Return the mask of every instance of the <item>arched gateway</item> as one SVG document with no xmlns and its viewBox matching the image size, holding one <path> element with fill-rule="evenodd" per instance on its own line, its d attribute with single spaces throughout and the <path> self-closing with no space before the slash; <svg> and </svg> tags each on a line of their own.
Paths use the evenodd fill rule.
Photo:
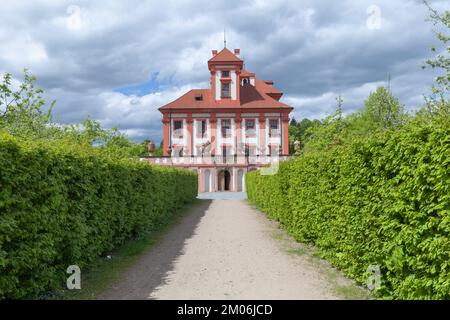
<svg viewBox="0 0 450 320">
<path fill-rule="evenodd" d="M 231 175 L 229 171 L 229 170 L 224 169 L 226 170 L 220 170 L 218 173 L 218 191 L 231 191 Z"/>
</svg>

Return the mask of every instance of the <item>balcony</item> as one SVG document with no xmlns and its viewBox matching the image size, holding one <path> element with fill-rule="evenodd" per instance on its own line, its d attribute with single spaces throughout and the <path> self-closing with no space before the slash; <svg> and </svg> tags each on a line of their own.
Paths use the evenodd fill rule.
<svg viewBox="0 0 450 320">
<path fill-rule="evenodd" d="M 191 156 L 169 157 L 153 156 L 140 158 L 143 161 L 148 161 L 153 164 L 173 166 L 204 166 L 227 165 L 252 166 L 265 166 L 282 161 L 288 160 L 291 156 L 285 155 L 276 156 L 264 155 L 249 156 L 243 155 L 220 156 L 216 155 L 217 156 Z"/>
</svg>

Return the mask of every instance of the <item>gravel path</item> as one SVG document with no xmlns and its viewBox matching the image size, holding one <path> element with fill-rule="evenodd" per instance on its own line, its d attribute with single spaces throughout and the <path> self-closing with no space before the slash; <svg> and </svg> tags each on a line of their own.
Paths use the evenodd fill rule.
<svg viewBox="0 0 450 320">
<path fill-rule="evenodd" d="M 302 248 L 280 230 L 275 222 L 269 220 L 262 214 L 253 208 L 244 200 L 202 200 L 201 204 L 191 209 L 189 213 L 161 239 L 160 243 L 144 254 L 136 264 L 126 271 L 120 281 L 102 295 L 99 299 L 338 299 L 334 289 L 336 282 L 352 285 L 344 277 L 333 275 L 333 282 L 322 267 L 312 260 L 309 253 L 304 253 Z"/>
</svg>

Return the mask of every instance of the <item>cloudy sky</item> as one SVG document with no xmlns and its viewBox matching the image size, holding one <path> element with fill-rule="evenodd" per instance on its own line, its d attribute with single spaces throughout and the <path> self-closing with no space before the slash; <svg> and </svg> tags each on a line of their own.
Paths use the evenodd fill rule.
<svg viewBox="0 0 450 320">
<path fill-rule="evenodd" d="M 211 49 L 221 49 L 223 45 L 223 31 L 226 27 L 227 48 L 240 48 L 248 69 L 262 79 L 275 80 L 275 86 L 284 92 L 283 101 L 293 106 L 295 119 L 322 118 L 334 111 L 336 95 L 341 94 L 344 100 L 344 111 L 349 113 L 362 106 L 367 95 L 380 85 L 385 85 L 390 73 L 392 92 L 411 110 L 420 106 L 435 76 L 432 70 L 422 70 L 423 62 L 431 56 L 430 47 L 438 43 L 431 31 L 431 23 L 426 21 L 428 10 L 420 0 L 365 1 L 361 0 L 324 1 L 317 0 L 293 1 L 264 0 L 235 1 L 161 1 L 121 0 L 113 1 L 1 0 L 0 13 L 0 73 L 7 71 L 19 80 L 24 67 L 38 77 L 38 84 L 45 89 L 47 99 L 57 101 L 54 113 L 55 121 L 62 123 L 78 122 L 88 117 L 99 120 L 105 127 L 117 126 L 136 141 L 148 138 L 161 141 L 161 116 L 157 109 L 192 88 L 207 88 L 209 84 L 207 61 L 211 55 Z M 436 10 L 450 9 L 449 1 L 428 1 Z"/>
</svg>

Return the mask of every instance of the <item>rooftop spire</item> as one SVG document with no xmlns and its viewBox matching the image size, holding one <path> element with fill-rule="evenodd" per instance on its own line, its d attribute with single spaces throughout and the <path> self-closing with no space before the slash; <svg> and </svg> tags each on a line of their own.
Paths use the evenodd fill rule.
<svg viewBox="0 0 450 320">
<path fill-rule="evenodd" d="M 224 48 L 226 48 L 226 31 L 224 27 Z"/>
</svg>

